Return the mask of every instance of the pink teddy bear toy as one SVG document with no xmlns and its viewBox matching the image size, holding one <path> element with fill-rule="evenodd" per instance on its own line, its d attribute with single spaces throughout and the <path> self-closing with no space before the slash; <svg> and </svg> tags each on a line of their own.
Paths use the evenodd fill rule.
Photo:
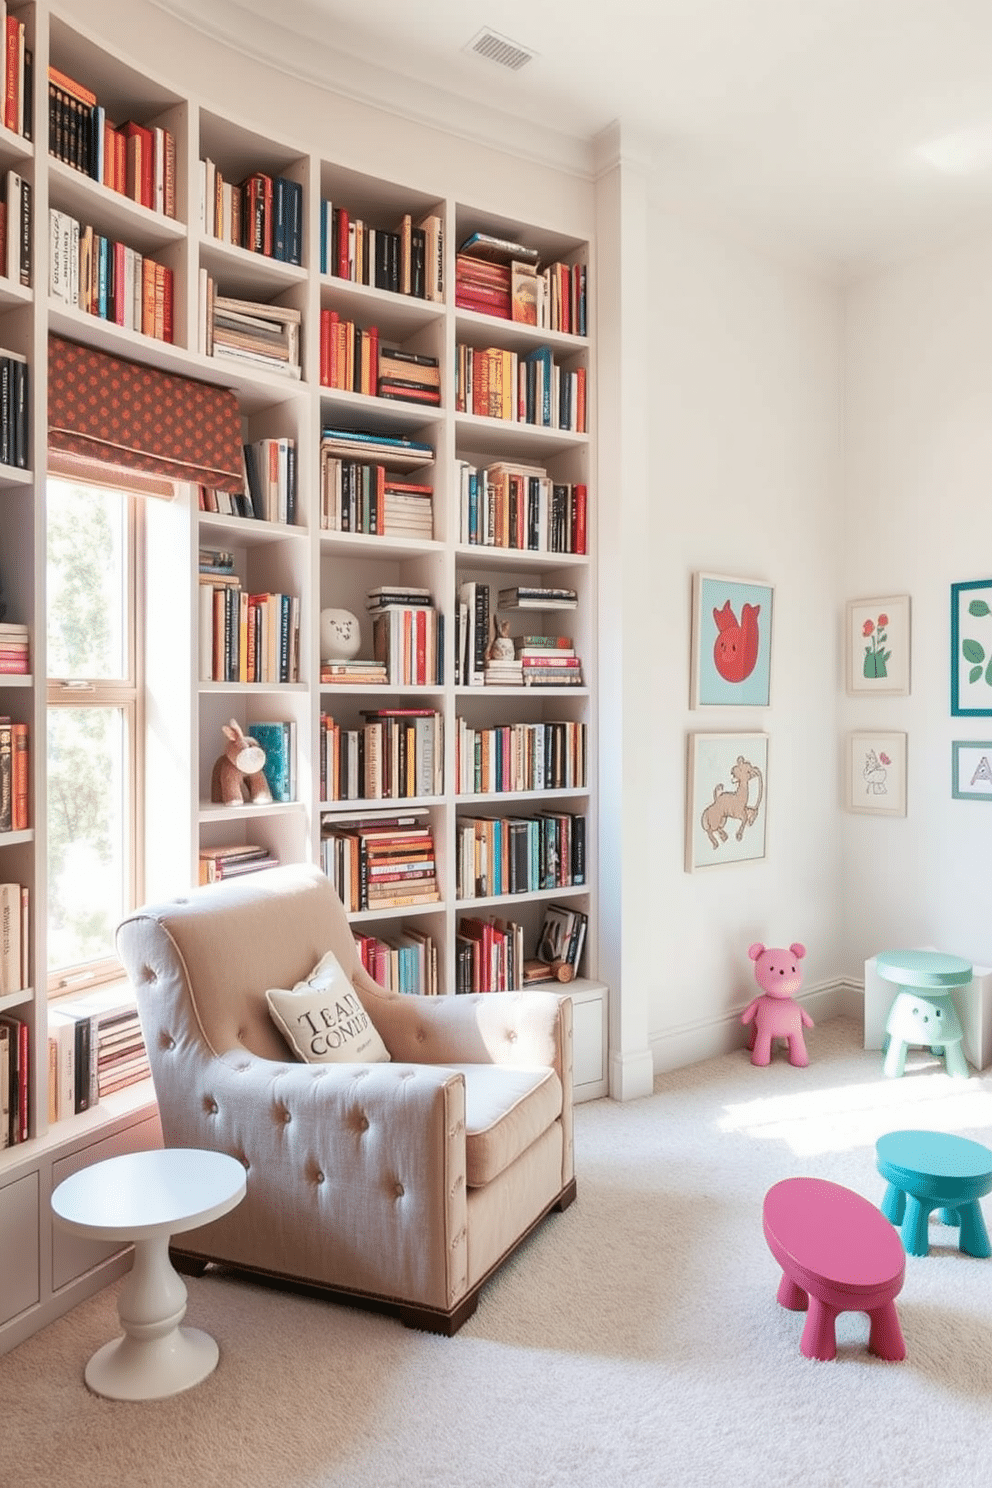
<svg viewBox="0 0 992 1488">
<path fill-rule="evenodd" d="M 766 948 L 761 942 L 749 946 L 749 956 L 755 963 L 755 977 L 764 994 L 751 1002 L 743 1012 L 741 1021 L 744 1025 L 755 1020 L 748 1046 L 752 1051 L 751 1063 L 757 1066 L 766 1066 L 770 1063 L 772 1040 L 777 1037 L 788 1039 L 790 1064 L 804 1068 L 809 1062 L 803 1034 L 803 1026 L 814 1027 L 812 1017 L 793 999 L 800 986 L 802 975 L 799 963 L 806 954 L 806 947 L 800 943 L 794 943 L 788 948 Z"/>
</svg>

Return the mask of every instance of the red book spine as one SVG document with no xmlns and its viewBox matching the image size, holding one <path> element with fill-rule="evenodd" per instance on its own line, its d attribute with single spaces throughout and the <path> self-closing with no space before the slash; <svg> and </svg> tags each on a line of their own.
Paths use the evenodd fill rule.
<svg viewBox="0 0 992 1488">
<path fill-rule="evenodd" d="M 349 214 L 343 207 L 337 210 L 338 221 L 337 240 L 337 261 L 335 269 L 336 276 L 349 279 L 348 250 L 349 228 Z"/>
<path fill-rule="evenodd" d="M 585 483 L 575 483 L 572 492 L 573 516 L 574 550 L 575 554 L 585 554 L 587 550 L 587 487 Z"/>
<path fill-rule="evenodd" d="M 4 125 L 13 132 L 17 132 L 19 84 L 19 23 L 14 16 L 8 15 L 6 19 L 5 93 L 4 114 Z"/>
</svg>

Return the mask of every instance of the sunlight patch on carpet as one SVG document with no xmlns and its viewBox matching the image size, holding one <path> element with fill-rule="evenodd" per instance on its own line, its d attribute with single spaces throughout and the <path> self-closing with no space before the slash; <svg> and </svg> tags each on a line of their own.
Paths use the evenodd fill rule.
<svg viewBox="0 0 992 1488">
<path fill-rule="evenodd" d="M 799 1156 L 873 1146 L 879 1136 L 892 1130 L 922 1128 L 951 1132 L 992 1126 L 992 1095 L 979 1079 L 959 1080 L 937 1072 L 912 1078 L 890 1079 L 762 1098 L 725 1106 L 716 1126 L 723 1132 L 738 1132 L 757 1140 L 783 1143 Z"/>
</svg>

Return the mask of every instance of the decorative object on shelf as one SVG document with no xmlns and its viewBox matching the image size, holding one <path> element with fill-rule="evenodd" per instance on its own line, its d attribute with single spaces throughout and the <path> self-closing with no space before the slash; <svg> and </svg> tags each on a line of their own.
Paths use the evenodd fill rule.
<svg viewBox="0 0 992 1488">
<path fill-rule="evenodd" d="M 992 579 L 956 583 L 951 586 L 951 716 L 992 716 Z"/>
<path fill-rule="evenodd" d="M 754 976 L 763 993 L 749 1004 L 742 1014 L 741 1022 L 746 1025 L 753 1022 L 748 1046 L 751 1050 L 751 1064 L 764 1067 L 770 1063 L 773 1041 L 777 1038 L 787 1039 L 789 1047 L 789 1062 L 796 1067 L 806 1067 L 809 1062 L 802 1027 L 814 1027 L 813 1020 L 804 1008 L 793 999 L 801 984 L 802 974 L 799 962 L 807 955 L 803 943 L 793 943 L 787 948 L 767 948 L 758 941 L 749 947 L 748 955 L 754 962 Z"/>
<path fill-rule="evenodd" d="M 952 796 L 956 799 L 992 801 L 992 741 L 952 740 Z"/>
<path fill-rule="evenodd" d="M 902 732 L 883 732 L 859 731 L 848 734 L 847 757 L 847 806 L 850 811 L 900 816 L 906 816 L 907 788 L 907 735 Z"/>
<path fill-rule="evenodd" d="M 847 692 L 853 695 L 881 694 L 906 695 L 910 692 L 910 597 L 905 595 L 847 601 L 846 610 L 846 650 Z"/>
<path fill-rule="evenodd" d="M 271 803 L 272 797 L 264 772 L 265 752 L 252 736 L 244 734 L 236 720 L 231 719 L 230 723 L 222 726 L 222 732 L 228 741 L 225 751 L 218 758 L 213 769 L 211 783 L 211 801 L 230 806 L 240 807 L 248 802 L 255 804 Z"/>
<path fill-rule="evenodd" d="M 693 575 L 691 670 L 691 707 L 732 705 L 769 706 L 770 664 L 773 587 L 768 584 L 698 572 Z"/>
<path fill-rule="evenodd" d="M 686 849 L 685 868 L 689 872 L 708 867 L 763 859 L 766 851 L 766 796 L 768 735 L 763 733 L 693 733 L 688 736 Z"/>
<path fill-rule="evenodd" d="M 322 610 L 320 616 L 320 637 L 321 659 L 325 662 L 350 660 L 358 656 L 361 648 L 361 630 L 359 618 L 347 609 L 331 607 Z"/>
<path fill-rule="evenodd" d="M 515 658 L 514 642 L 509 632 L 509 621 L 502 620 L 497 615 L 493 620 L 494 628 L 494 633 L 486 652 L 486 661 L 508 661 L 512 662 Z"/>
</svg>

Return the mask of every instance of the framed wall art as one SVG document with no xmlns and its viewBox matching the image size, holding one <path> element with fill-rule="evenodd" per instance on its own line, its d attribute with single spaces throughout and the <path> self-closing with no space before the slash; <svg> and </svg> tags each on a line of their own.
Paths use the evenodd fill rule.
<svg viewBox="0 0 992 1488">
<path fill-rule="evenodd" d="M 850 811 L 881 815 L 905 816 L 907 809 L 907 736 L 905 732 L 857 731 L 847 735 L 847 806 Z"/>
<path fill-rule="evenodd" d="M 954 799 L 992 801 L 992 741 L 969 741 L 952 741 L 952 795 Z"/>
<path fill-rule="evenodd" d="M 956 583 L 951 585 L 951 715 L 956 716 L 992 716 L 992 579 Z"/>
<path fill-rule="evenodd" d="M 691 707 L 737 705 L 764 707 L 769 705 L 773 586 L 753 581 L 698 572 L 693 575 L 691 665 Z"/>
<path fill-rule="evenodd" d="M 687 742 L 687 773 L 685 867 L 687 872 L 732 864 L 758 861 L 766 857 L 768 735 L 764 733 L 727 733 L 690 733 Z"/>
<path fill-rule="evenodd" d="M 848 601 L 846 609 L 847 692 L 853 695 L 881 694 L 906 695 L 910 690 L 910 599 L 907 595 Z"/>
</svg>

